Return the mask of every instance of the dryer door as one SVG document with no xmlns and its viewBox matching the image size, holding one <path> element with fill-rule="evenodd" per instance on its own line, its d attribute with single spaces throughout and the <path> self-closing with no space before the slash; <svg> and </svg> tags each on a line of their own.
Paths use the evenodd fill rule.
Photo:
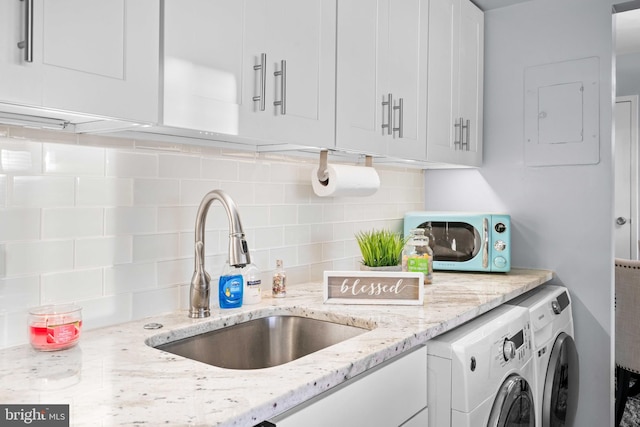
<svg viewBox="0 0 640 427">
<path fill-rule="evenodd" d="M 579 382 L 578 373 L 578 357 L 575 343 L 572 337 L 563 332 L 559 334 L 552 348 L 545 378 L 542 405 L 542 427 L 551 427 L 573 426 L 577 407 Z"/>
<path fill-rule="evenodd" d="M 512 375 L 505 380 L 500 389 L 494 402 L 489 419 L 488 427 L 534 427 L 535 423 L 533 396 L 529 383 L 522 377 L 518 375 Z"/>
</svg>

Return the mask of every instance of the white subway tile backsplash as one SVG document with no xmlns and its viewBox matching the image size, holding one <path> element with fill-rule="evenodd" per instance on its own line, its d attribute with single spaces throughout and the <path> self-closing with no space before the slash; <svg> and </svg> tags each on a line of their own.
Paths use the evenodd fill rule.
<svg viewBox="0 0 640 427">
<path fill-rule="evenodd" d="M 175 311 L 180 309 L 180 287 L 174 287 L 172 288 L 167 288 L 143 291 L 134 293 L 132 300 L 132 319 L 140 319 L 160 314 Z M 185 316 L 187 315 L 185 311 Z"/>
<path fill-rule="evenodd" d="M 290 286 L 311 280 L 322 280 L 322 271 L 359 269 L 360 253 L 353 234 L 357 231 L 384 227 L 400 231 L 404 212 L 424 208 L 424 179 L 421 171 L 377 166 L 382 183 L 377 195 L 361 198 L 321 198 L 312 193 L 311 171 L 317 164 L 316 160 L 213 149 L 178 144 L 128 140 L 7 127 L 4 137 L 0 130 L 0 348 L 29 341 L 25 329 L 12 326 L 26 323 L 26 307 L 38 304 L 76 302 L 82 306 L 86 330 L 188 307 L 189 285 L 194 269 L 194 235 L 196 211 L 204 195 L 215 188 L 225 190 L 237 204 L 253 261 L 262 270 L 264 292 L 270 292 L 270 281 L 277 259 L 283 259 Z M 228 218 L 222 205 L 214 200 L 207 214 L 205 236 L 205 267 L 212 279 L 212 306 L 216 306 L 217 279 L 228 256 Z"/>
<path fill-rule="evenodd" d="M 0 312 L 5 311 L 17 311 L 40 305 L 40 281 L 38 276 L 27 276 L 9 279 L 0 279 Z"/>
<path fill-rule="evenodd" d="M 7 277 L 14 276 L 49 272 L 67 270 L 73 269 L 73 241 L 69 240 L 54 240 L 50 241 L 38 240 L 19 242 L 7 243 L 5 246 L 5 273 Z"/>
<path fill-rule="evenodd" d="M 42 144 L 26 141 L 13 141 L 9 139 L 0 138 L 0 172 L 5 173 L 10 173 L 23 175 L 38 174 L 42 172 L 43 165 L 42 160 Z"/>
<path fill-rule="evenodd" d="M 252 228 L 268 226 L 270 221 L 269 220 L 270 210 L 268 206 L 243 206 L 241 209 L 241 221 L 245 231 Z"/>
<path fill-rule="evenodd" d="M 320 243 L 334 240 L 342 236 L 333 236 L 333 228 L 332 224 L 327 224 L 321 223 L 319 224 L 315 224 L 311 226 L 310 239 L 310 243 Z"/>
<path fill-rule="evenodd" d="M 16 240 L 35 240 L 40 238 L 40 224 L 41 218 L 40 214 L 41 210 L 34 208 L 18 208 L 14 209 L 0 209 L 0 241 L 5 242 Z"/>
<path fill-rule="evenodd" d="M 176 204 L 185 205 L 190 205 L 199 206 L 202 200 L 206 194 L 213 190 L 219 189 L 220 185 L 219 181 L 211 180 L 180 180 L 180 203 Z"/>
<path fill-rule="evenodd" d="M 131 235 L 156 232 L 157 226 L 157 211 L 155 207 L 118 207 L 114 208 L 105 208 L 105 235 Z"/>
<path fill-rule="evenodd" d="M 271 183 L 258 181 L 254 184 L 255 192 L 255 203 L 262 205 L 274 205 L 283 204 L 285 200 L 285 185 L 281 183 Z"/>
<path fill-rule="evenodd" d="M 160 154 L 158 158 L 159 162 L 159 176 L 163 178 L 183 178 L 192 179 L 201 177 L 201 157 L 193 156 L 166 154 Z"/>
<path fill-rule="evenodd" d="M 42 239 L 73 238 L 84 237 L 101 236 L 104 231 L 104 210 L 101 208 L 48 208 L 42 209 Z"/>
<path fill-rule="evenodd" d="M 7 204 L 7 180 L 6 176 L 2 175 L 0 175 L 0 208 L 6 206 Z"/>
<path fill-rule="evenodd" d="M 225 159 L 221 159 L 203 158 L 201 164 L 201 177 L 205 179 L 232 181 L 238 180 L 239 174 L 239 165 L 237 161 Z"/>
<path fill-rule="evenodd" d="M 171 179 L 135 179 L 133 185 L 133 204 L 137 206 L 141 205 L 162 206 L 178 205 L 180 202 L 180 181 Z"/>
<path fill-rule="evenodd" d="M 132 304 L 133 294 L 128 293 L 114 295 L 85 300 L 77 301 L 77 304 L 82 307 L 83 325 L 83 330 L 88 330 L 120 323 L 132 320 Z"/>
<path fill-rule="evenodd" d="M 166 260 L 180 258 L 180 235 L 177 233 L 143 235 L 133 236 L 133 262 Z"/>
<path fill-rule="evenodd" d="M 109 176 L 122 178 L 133 177 L 158 177 L 158 155 L 154 153 L 150 154 L 145 153 L 124 151 L 112 150 L 107 150 L 106 175 Z"/>
<path fill-rule="evenodd" d="M 113 237 L 109 237 L 78 239 L 75 243 L 75 268 L 84 268 L 102 266 L 110 266 L 116 264 L 126 263 L 132 261 L 132 236 L 117 236 Z"/>
<path fill-rule="evenodd" d="M 298 208 L 298 222 L 301 224 L 311 224 L 322 223 L 322 214 L 323 216 L 322 206 L 316 205 L 299 205 Z"/>
<path fill-rule="evenodd" d="M 185 258 L 176 260 L 157 262 L 157 284 L 159 288 L 162 288 L 189 283 L 192 277 L 194 269 L 194 258 Z M 219 274 L 219 267 L 214 273 L 214 271 L 208 270 L 212 277 Z"/>
<path fill-rule="evenodd" d="M 156 275 L 156 263 L 134 263 L 132 264 L 123 264 L 105 268 L 104 283 L 105 294 L 108 295 L 152 289 L 156 287 L 157 280 Z"/>
<path fill-rule="evenodd" d="M 77 206 L 131 206 L 133 202 L 133 180 L 125 178 L 108 178 L 86 177 L 77 177 Z"/>
<path fill-rule="evenodd" d="M 307 244 L 311 242 L 311 225 L 290 225 L 284 227 L 284 244 L 288 246 L 292 245 L 293 246 L 303 244 Z"/>
<path fill-rule="evenodd" d="M 43 170 L 44 174 L 69 175 L 104 176 L 105 172 L 105 149 L 97 147 L 89 147 L 72 145 L 45 143 L 43 146 Z"/>
<path fill-rule="evenodd" d="M 10 205 L 18 207 L 60 207 L 73 206 L 75 201 L 75 179 L 71 177 L 37 176 L 13 176 L 10 200 Z"/>
<path fill-rule="evenodd" d="M 41 304 L 51 304 L 66 303 L 81 300 L 97 298 L 103 295 L 103 269 L 90 269 L 88 270 L 76 270 L 64 272 L 41 275 Z"/>
<path fill-rule="evenodd" d="M 189 206 L 187 207 L 159 207 L 157 214 L 157 228 L 158 232 L 173 232 L 193 230 L 195 227 L 195 220 L 197 211 L 197 207 Z"/>
<path fill-rule="evenodd" d="M 252 247 L 259 249 L 267 249 L 275 247 L 283 246 L 284 240 L 284 231 L 283 227 L 266 227 L 264 228 L 259 228 L 254 230 L 253 236 L 247 236 L 247 240 L 253 243 Z"/>
<path fill-rule="evenodd" d="M 269 208 L 270 212 L 269 217 L 269 225 L 284 225 L 297 224 L 298 210 L 296 206 L 292 205 L 271 205 Z"/>
</svg>

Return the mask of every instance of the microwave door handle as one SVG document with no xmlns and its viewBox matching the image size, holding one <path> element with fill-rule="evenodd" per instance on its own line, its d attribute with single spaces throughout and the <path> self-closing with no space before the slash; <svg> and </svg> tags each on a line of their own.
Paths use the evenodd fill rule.
<svg viewBox="0 0 640 427">
<path fill-rule="evenodd" d="M 488 218 L 483 218 L 483 237 L 482 260 L 482 265 L 484 269 L 488 269 L 489 257 L 489 238 L 488 233 L 489 223 Z"/>
</svg>

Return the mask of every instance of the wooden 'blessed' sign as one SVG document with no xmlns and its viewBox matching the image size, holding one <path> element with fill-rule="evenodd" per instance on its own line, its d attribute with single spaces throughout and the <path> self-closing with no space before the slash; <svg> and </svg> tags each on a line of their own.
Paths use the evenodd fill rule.
<svg viewBox="0 0 640 427">
<path fill-rule="evenodd" d="M 338 271 L 324 271 L 324 302 L 336 304 L 386 304 L 409 305 L 423 305 L 424 291 L 423 287 L 424 279 L 423 273 L 405 272 Z"/>
</svg>

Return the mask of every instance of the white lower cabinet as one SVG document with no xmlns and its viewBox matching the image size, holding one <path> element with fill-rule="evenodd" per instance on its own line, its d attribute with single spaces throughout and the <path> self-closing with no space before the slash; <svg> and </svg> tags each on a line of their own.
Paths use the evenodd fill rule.
<svg viewBox="0 0 640 427">
<path fill-rule="evenodd" d="M 370 427 L 391 427 L 395 426 L 412 427 L 427 427 L 428 419 L 427 408 L 427 357 L 426 346 L 421 346 L 409 352 L 396 357 L 371 370 L 365 372 L 278 416 L 269 421 L 279 427 L 324 427 L 328 426 L 339 427 L 365 426 Z"/>
</svg>

